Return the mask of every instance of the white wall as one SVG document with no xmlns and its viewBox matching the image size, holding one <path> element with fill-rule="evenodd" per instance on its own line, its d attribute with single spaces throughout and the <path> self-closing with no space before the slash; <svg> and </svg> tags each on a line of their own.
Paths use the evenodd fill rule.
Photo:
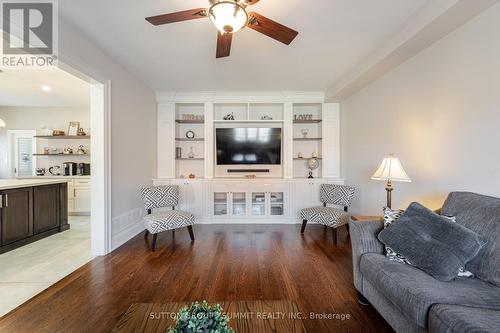
<svg viewBox="0 0 500 333">
<path fill-rule="evenodd" d="M 59 31 L 60 45 L 60 59 L 65 63 L 74 67 L 82 72 L 99 80 L 111 80 L 111 112 L 112 196 L 112 216 L 113 220 L 112 231 L 113 242 L 112 249 L 143 228 L 140 221 L 141 203 L 139 193 L 140 187 L 151 182 L 156 173 L 156 99 L 154 91 L 116 62 L 90 41 L 70 23 L 61 18 Z"/>
<path fill-rule="evenodd" d="M 7 130 L 35 130 L 39 131 L 44 126 L 51 129 L 58 129 L 67 131 L 68 127 L 70 121 L 79 121 L 82 128 L 86 129 L 90 128 L 90 109 L 86 107 L 16 107 L 0 106 L 0 119 L 4 120 L 7 126 L 4 128 L 0 128 L 0 179 L 11 177 L 8 169 L 7 134 Z M 69 142 L 65 140 L 62 144 L 60 140 L 56 145 L 54 141 L 42 143 L 41 141 L 38 148 L 39 153 L 43 152 L 43 146 L 47 146 L 61 148 L 68 146 L 76 149 L 78 145 L 82 144 L 88 147 L 91 141 L 76 140 L 75 142 Z M 39 157 L 37 167 L 41 167 L 46 168 L 52 165 L 60 164 L 67 161 L 62 157 Z M 77 157 L 74 161 L 79 161 L 88 163 L 88 157 Z"/>
<path fill-rule="evenodd" d="M 360 188 L 360 194 L 353 209 L 357 213 L 370 214 L 379 213 L 385 202 L 384 183 L 369 180 L 372 174 L 385 156 L 392 152 L 400 158 L 413 183 L 395 183 L 393 206 L 405 208 L 411 201 L 418 201 L 432 208 L 439 208 L 449 191 L 466 190 L 500 197 L 500 37 L 500 5 L 496 5 L 447 36 L 377 81 L 341 103 L 342 127 L 342 169 L 347 182 Z"/>
</svg>

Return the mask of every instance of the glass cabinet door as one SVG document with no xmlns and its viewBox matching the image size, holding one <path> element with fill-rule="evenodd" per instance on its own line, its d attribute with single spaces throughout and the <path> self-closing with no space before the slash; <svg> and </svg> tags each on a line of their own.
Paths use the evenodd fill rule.
<svg viewBox="0 0 500 333">
<path fill-rule="evenodd" d="M 246 193 L 244 192 L 233 192 L 232 195 L 232 214 L 236 216 L 242 216 L 246 215 Z"/>
<path fill-rule="evenodd" d="M 226 192 L 215 192 L 214 195 L 214 215 L 217 216 L 224 216 L 228 214 L 228 193 Z"/>
<path fill-rule="evenodd" d="M 283 216 L 284 214 L 284 193 L 282 192 L 271 192 L 270 195 L 270 215 L 275 216 Z"/>
<path fill-rule="evenodd" d="M 252 196 L 251 201 L 252 199 L 251 215 L 256 216 L 262 216 L 266 215 L 266 193 L 264 192 L 252 192 Z"/>
</svg>

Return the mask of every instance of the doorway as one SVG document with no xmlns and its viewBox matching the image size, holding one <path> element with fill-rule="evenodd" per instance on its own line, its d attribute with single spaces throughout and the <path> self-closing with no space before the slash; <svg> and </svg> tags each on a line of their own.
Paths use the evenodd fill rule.
<svg viewBox="0 0 500 333">
<path fill-rule="evenodd" d="M 36 152 L 36 144 L 34 138 L 36 135 L 36 130 L 7 130 L 8 148 L 8 160 L 9 164 L 8 169 L 10 172 L 12 178 L 24 177 L 28 177 L 36 174 L 36 162 L 32 155 Z"/>
</svg>

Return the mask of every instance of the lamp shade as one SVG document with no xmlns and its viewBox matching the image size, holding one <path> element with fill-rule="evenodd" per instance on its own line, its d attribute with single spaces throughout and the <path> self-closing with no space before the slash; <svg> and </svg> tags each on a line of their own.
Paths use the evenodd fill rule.
<svg viewBox="0 0 500 333">
<path fill-rule="evenodd" d="M 380 166 L 377 170 L 372 177 L 373 180 L 387 180 L 405 182 L 411 182 L 411 180 L 406 173 L 403 168 L 398 158 L 394 157 L 391 153 L 391 155 L 383 160 Z"/>
<path fill-rule="evenodd" d="M 2 127 L 6 127 L 6 124 L 4 120 L 0 118 L 0 129 Z"/>
</svg>

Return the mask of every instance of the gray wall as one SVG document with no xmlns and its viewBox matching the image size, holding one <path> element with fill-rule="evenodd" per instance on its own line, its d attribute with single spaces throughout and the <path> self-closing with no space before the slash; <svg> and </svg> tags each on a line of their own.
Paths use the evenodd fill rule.
<svg viewBox="0 0 500 333">
<path fill-rule="evenodd" d="M 395 183 L 393 207 L 404 208 L 412 201 L 418 201 L 432 208 L 439 208 L 449 191 L 468 190 L 500 197 L 500 5 L 496 5 L 399 67 L 341 103 L 342 137 L 342 170 L 347 182 L 360 188 L 360 192 L 352 211 L 358 213 L 379 214 L 385 202 L 384 182 L 371 181 L 370 177 L 385 156 L 393 151 L 399 158 L 414 183 Z"/>
</svg>

